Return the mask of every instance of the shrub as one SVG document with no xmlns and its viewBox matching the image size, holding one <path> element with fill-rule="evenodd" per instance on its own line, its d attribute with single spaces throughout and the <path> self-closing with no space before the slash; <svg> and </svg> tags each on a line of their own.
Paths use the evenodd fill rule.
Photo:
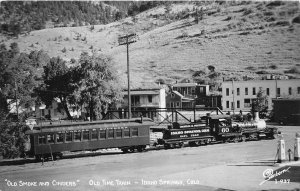
<svg viewBox="0 0 300 191">
<path fill-rule="evenodd" d="M 300 74 L 300 68 L 295 66 L 289 70 L 283 72 L 285 73 L 296 74 Z"/>
<path fill-rule="evenodd" d="M 26 134 L 25 136 L 25 131 L 29 129 L 24 123 L 15 123 L 8 121 L 0 121 L 0 133 L 1 131 L 0 138 L 0 155 L 1 155 L 5 158 L 13 158 L 20 157 L 21 154 L 24 153 L 24 143 L 28 140 L 28 136 Z"/>
<path fill-rule="evenodd" d="M 273 69 L 277 69 L 278 68 L 277 65 L 272 64 L 269 68 Z"/>
<path fill-rule="evenodd" d="M 65 47 L 62 49 L 63 54 L 64 53 L 67 51 Z"/>
<path fill-rule="evenodd" d="M 292 23 L 300 23 L 300 15 L 296 16 L 294 19 L 293 17 Z"/>
</svg>

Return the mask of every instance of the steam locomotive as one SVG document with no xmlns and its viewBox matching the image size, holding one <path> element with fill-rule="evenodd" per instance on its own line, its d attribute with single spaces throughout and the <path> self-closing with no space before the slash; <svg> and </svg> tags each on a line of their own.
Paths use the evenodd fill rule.
<svg viewBox="0 0 300 191">
<path fill-rule="evenodd" d="M 198 123 L 194 123 L 184 124 L 174 123 L 165 130 L 163 130 L 163 134 L 162 138 L 158 139 L 156 145 L 163 145 L 165 149 L 173 148 L 178 147 L 183 147 L 186 143 L 190 146 L 206 145 L 212 142 L 236 142 L 250 140 L 258 140 L 264 137 L 269 139 L 275 138 L 275 136 L 278 132 L 277 128 L 271 127 L 266 126 L 265 121 L 257 118 L 251 121 L 241 122 L 237 122 L 232 120 L 231 116 L 227 115 L 217 115 L 215 116 L 207 117 L 205 124 Z"/>
</svg>

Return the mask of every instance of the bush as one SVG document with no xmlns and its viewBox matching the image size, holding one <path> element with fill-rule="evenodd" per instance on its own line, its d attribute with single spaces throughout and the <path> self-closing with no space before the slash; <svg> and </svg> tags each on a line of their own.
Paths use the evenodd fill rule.
<svg viewBox="0 0 300 191">
<path fill-rule="evenodd" d="M 278 67 L 278 66 L 273 64 L 268 68 L 273 69 L 277 69 Z"/>
<path fill-rule="evenodd" d="M 63 54 L 64 53 L 67 51 L 65 47 L 62 49 Z"/>
<path fill-rule="evenodd" d="M 299 67 L 294 66 L 294 67 L 289 70 L 285 71 L 284 73 L 296 74 L 300 74 L 300 70 Z"/>
<path fill-rule="evenodd" d="M 0 124 L 0 133 L 1 131 L 0 138 L 0 155 L 1 155 L 5 158 L 13 158 L 20 157 L 24 152 L 24 143 L 29 139 L 27 135 L 25 135 L 25 131 L 29 129 L 25 124 L 21 123 L 15 123 L 8 121 L 1 121 Z"/>
</svg>

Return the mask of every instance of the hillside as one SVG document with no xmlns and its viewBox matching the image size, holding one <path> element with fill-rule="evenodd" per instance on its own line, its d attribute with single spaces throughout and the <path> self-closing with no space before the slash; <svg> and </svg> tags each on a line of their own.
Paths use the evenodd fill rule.
<svg viewBox="0 0 300 191">
<path fill-rule="evenodd" d="M 110 55 L 114 58 L 119 69 L 125 86 L 126 82 L 126 46 L 118 46 L 118 37 L 127 33 L 136 32 L 139 36 L 138 42 L 130 45 L 130 62 L 133 87 L 144 87 L 153 85 L 158 80 L 168 83 L 172 83 L 185 79 L 192 79 L 192 75 L 197 71 L 201 70 L 207 73 L 207 66 L 213 65 L 223 78 L 235 77 L 240 80 L 242 77 L 255 78 L 269 73 L 300 78 L 300 11 L 298 2 L 223 2 L 217 3 L 205 2 L 199 3 L 187 2 L 159 6 L 141 13 L 134 17 L 130 17 L 110 24 L 79 27 L 70 27 L 47 29 L 29 32 L 30 34 L 22 35 L 17 38 L 3 41 L 7 44 L 17 41 L 21 50 L 26 52 L 43 49 L 52 57 L 59 56 L 67 60 L 73 58 L 77 59 L 82 51 L 105 53 Z M 195 22 L 195 9 L 202 11 L 199 22 Z"/>
</svg>

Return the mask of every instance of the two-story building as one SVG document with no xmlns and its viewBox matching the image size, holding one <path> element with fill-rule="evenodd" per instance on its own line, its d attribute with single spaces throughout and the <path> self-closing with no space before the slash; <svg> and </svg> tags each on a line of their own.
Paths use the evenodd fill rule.
<svg viewBox="0 0 300 191">
<path fill-rule="evenodd" d="M 130 93 L 131 99 L 131 103 L 132 117 L 140 117 L 141 114 L 148 117 L 152 118 L 156 118 L 156 119 L 161 121 L 166 116 L 165 111 L 160 110 L 166 108 L 166 92 L 164 88 L 151 88 L 149 89 L 131 89 Z M 122 93 L 124 94 L 124 99 L 123 97 L 124 102 L 121 107 L 122 108 L 126 110 L 127 108 L 128 110 L 128 94 L 126 90 Z"/>
<path fill-rule="evenodd" d="M 292 79 L 290 80 L 263 80 L 241 81 L 226 81 L 222 83 L 222 106 L 224 111 L 234 111 L 232 110 L 238 111 L 242 110 L 243 111 L 250 111 L 251 107 L 252 101 L 257 98 L 257 94 L 261 89 L 267 97 L 268 110 L 272 110 L 272 99 L 281 97 L 285 98 L 292 97 L 300 97 L 300 79 Z"/>
<path fill-rule="evenodd" d="M 209 94 L 209 85 L 202 85 L 195 83 L 177 83 L 173 85 L 172 84 L 170 94 L 168 94 L 166 99 L 167 101 L 167 107 L 170 108 L 191 108 L 195 107 L 196 103 L 201 99 L 201 100 L 206 98 Z"/>
</svg>

